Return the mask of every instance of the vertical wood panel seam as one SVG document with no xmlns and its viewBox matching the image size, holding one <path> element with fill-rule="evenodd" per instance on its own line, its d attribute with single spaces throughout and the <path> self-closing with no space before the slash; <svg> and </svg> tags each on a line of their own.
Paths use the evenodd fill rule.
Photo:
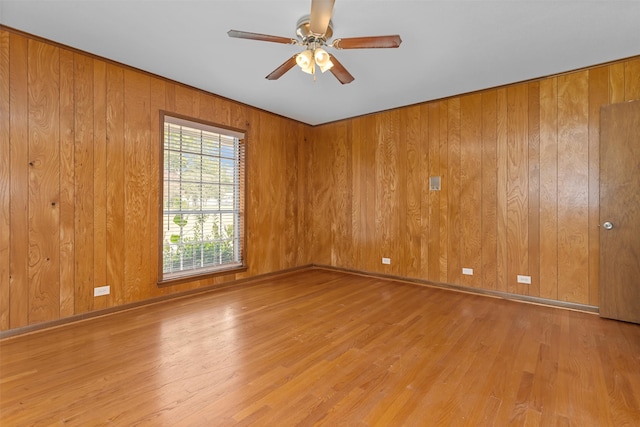
<svg viewBox="0 0 640 427">
<path fill-rule="evenodd" d="M 482 94 L 480 95 L 479 110 L 480 130 L 479 139 L 476 143 L 480 144 L 480 168 L 478 177 L 479 181 L 480 192 L 479 196 L 480 202 L 480 209 L 478 213 L 480 217 L 480 227 L 478 231 L 480 240 L 479 269 L 479 278 L 478 282 L 480 288 L 486 288 L 484 266 L 482 254 L 483 253 L 482 246 L 482 237 L 485 224 L 484 215 L 482 215 L 483 209 L 484 179 L 482 179 L 484 176 L 484 138 L 485 124 L 483 119 L 484 115 L 484 106 Z"/>
<path fill-rule="evenodd" d="M 4 55 L 0 67 L 4 69 L 5 73 L 6 83 L 3 81 L 4 100 L 2 101 L 7 115 L 3 117 L 3 123 L 2 123 L 5 141 L 0 141 L 6 145 L 3 155 L 7 173 L 5 185 L 5 189 L 6 205 L 1 209 L 5 209 L 6 219 L 6 223 L 2 225 L 7 227 L 6 242 L 6 256 L 3 261 L 4 269 L 1 273 L 5 276 L 0 279 L 0 285 L 6 286 L 6 289 L 1 289 L 3 295 L 6 299 L 5 313 L 0 313 L 0 317 L 4 319 L 0 325 L 0 330 L 10 328 L 11 311 L 10 296 L 10 278 L 11 230 L 11 165 L 10 157 L 11 155 L 11 119 L 10 82 L 11 68 L 10 53 L 11 46 L 9 33 L 0 28 L 0 36 L 3 46 L 6 42 L 6 51 L 0 51 L 0 55 Z"/>
<path fill-rule="evenodd" d="M 555 145 L 556 161 L 554 175 L 555 173 L 555 184 L 554 199 L 555 197 L 554 215 L 555 219 L 554 224 L 554 234 L 556 237 L 553 244 L 555 251 L 555 270 L 556 274 L 554 287 L 555 289 L 555 298 L 556 300 L 559 292 L 558 271 L 559 266 L 558 243 L 557 235 L 558 237 L 558 192 L 559 186 L 558 181 L 559 177 L 558 168 L 558 158 L 559 154 L 558 147 L 558 122 L 559 116 L 558 112 L 559 104 L 558 85 L 557 78 L 555 78 L 555 93 L 554 91 L 555 111 L 554 120 L 555 126 L 555 130 L 554 134 L 555 138 Z"/>
</svg>

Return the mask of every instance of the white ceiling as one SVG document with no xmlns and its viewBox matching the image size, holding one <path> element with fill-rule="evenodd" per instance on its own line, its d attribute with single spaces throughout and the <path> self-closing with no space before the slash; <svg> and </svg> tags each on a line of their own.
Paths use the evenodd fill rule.
<svg viewBox="0 0 640 427">
<path fill-rule="evenodd" d="M 399 49 L 331 50 L 355 78 L 355 82 L 343 86 L 329 73 L 318 75 L 316 81 L 296 67 L 275 82 L 263 78 L 301 48 L 296 46 L 229 38 L 226 34 L 229 28 L 295 38 L 296 21 L 310 11 L 310 0 L 267 1 L 217 0 L 203 1 L 37 0 L 0 0 L 0 23 L 10 27 L 101 56 L 281 115 L 313 125 L 567 71 L 640 54 L 640 1 L 505 0 L 501 1 L 415 1 L 336 0 L 333 17 L 335 37 L 400 34 L 403 42 Z"/>
</svg>

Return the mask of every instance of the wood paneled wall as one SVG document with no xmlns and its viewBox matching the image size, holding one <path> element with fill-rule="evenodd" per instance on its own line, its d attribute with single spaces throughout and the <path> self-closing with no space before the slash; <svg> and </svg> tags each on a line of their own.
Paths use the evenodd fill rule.
<svg viewBox="0 0 640 427">
<path fill-rule="evenodd" d="M 593 305 L 598 305 L 598 191 L 599 107 L 604 104 L 640 98 L 640 58 L 549 78 L 347 120 L 314 128 L 123 66 L 0 27 L 0 331 L 109 308 L 228 281 L 314 263 Z M 157 288 L 160 109 L 247 131 L 247 272 Z M 429 176 L 442 176 L 442 191 L 429 191 Z M 93 287 L 111 285 L 111 295 L 93 298 Z M 516 284 L 517 274 L 532 275 L 532 285 Z M 461 275 L 461 268 L 474 268 L 474 276 Z M 392 258 L 391 266 L 381 265 L 382 256 Z"/>
<path fill-rule="evenodd" d="M 357 118 L 317 127 L 306 149 L 307 186 L 305 215 L 307 260 L 321 264 L 583 304 L 598 306 L 599 112 L 602 105 L 640 98 L 640 57 L 608 65 Z M 441 191 L 429 191 L 429 176 L 441 176 Z M 531 275 L 532 285 L 517 284 L 517 275 Z M 473 268 L 473 276 L 462 275 L 462 268 Z M 381 265 L 381 257 L 391 257 L 391 265 Z"/>
<path fill-rule="evenodd" d="M 298 197 L 304 190 L 305 176 L 298 167 L 301 146 L 311 127 L 134 70 L 0 27 L 0 331 L 63 318 L 223 282 L 298 266 L 302 260 L 302 207 Z M 160 109 L 247 131 L 247 231 L 247 272 L 161 288 L 157 288 L 160 122 Z M 93 298 L 93 287 L 111 285 L 111 295 Z"/>
</svg>

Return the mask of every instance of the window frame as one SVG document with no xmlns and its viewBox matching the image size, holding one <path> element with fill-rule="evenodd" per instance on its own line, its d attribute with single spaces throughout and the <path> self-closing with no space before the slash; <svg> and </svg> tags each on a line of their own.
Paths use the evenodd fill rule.
<svg viewBox="0 0 640 427">
<path fill-rule="evenodd" d="M 161 110 L 159 124 L 160 129 L 159 148 L 159 186 L 158 209 L 158 269 L 157 286 L 161 287 L 199 280 L 224 275 L 239 273 L 247 271 L 246 248 L 247 237 L 246 226 L 246 215 L 247 211 L 246 204 L 246 190 L 247 154 L 246 143 L 248 131 L 195 118 Z M 187 127 L 190 123 L 194 127 L 213 128 L 213 131 L 230 136 L 243 136 L 237 138 L 242 147 L 243 158 L 241 159 L 239 191 L 239 217 L 241 234 L 239 241 L 241 246 L 239 250 L 240 264 L 209 268 L 203 268 L 187 271 L 183 274 L 173 274 L 167 277 L 164 272 L 164 262 L 163 258 L 164 244 L 164 186 L 165 135 L 165 122 L 167 116 L 178 121 L 184 122 Z"/>
</svg>

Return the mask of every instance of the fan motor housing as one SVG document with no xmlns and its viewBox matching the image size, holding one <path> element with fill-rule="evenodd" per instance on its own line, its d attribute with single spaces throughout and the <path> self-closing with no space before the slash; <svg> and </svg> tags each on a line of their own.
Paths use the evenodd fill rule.
<svg viewBox="0 0 640 427">
<path fill-rule="evenodd" d="M 319 42 L 326 43 L 327 39 L 331 38 L 333 34 L 333 25 L 332 21 L 330 21 L 325 34 L 320 35 L 318 34 L 314 34 L 310 29 L 310 15 L 306 15 L 298 20 L 296 27 L 296 33 L 299 38 L 305 43 L 310 43 Z"/>
</svg>

